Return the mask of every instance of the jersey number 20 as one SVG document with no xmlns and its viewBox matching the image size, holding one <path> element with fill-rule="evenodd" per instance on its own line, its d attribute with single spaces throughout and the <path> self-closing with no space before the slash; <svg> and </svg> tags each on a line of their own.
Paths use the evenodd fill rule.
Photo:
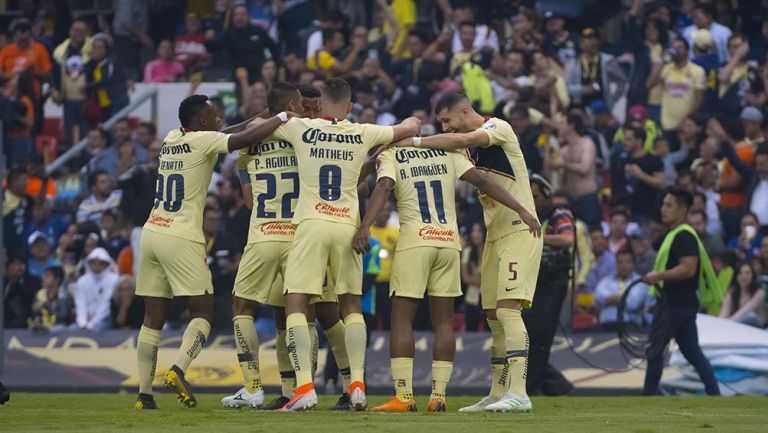
<svg viewBox="0 0 768 433">
<path fill-rule="evenodd" d="M 176 212 L 181 209 L 184 198 L 185 187 L 184 186 L 184 177 L 180 174 L 172 174 L 167 176 L 167 184 L 164 175 L 158 173 L 157 186 L 154 208 L 157 209 L 162 201 L 164 211 L 170 212 Z"/>
</svg>

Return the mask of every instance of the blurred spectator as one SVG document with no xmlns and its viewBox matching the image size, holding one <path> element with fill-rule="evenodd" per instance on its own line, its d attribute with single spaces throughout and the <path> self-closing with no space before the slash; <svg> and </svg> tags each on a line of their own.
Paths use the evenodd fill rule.
<svg viewBox="0 0 768 433">
<path fill-rule="evenodd" d="M 633 218 L 642 217 L 646 218 L 658 216 L 658 211 L 664 186 L 664 165 L 658 156 L 646 152 L 644 148 L 645 130 L 640 128 L 626 128 L 624 136 L 624 148 L 629 157 L 623 161 L 626 191 L 613 190 L 614 194 L 626 193 L 630 201 Z"/>
<path fill-rule="evenodd" d="M 687 41 L 689 45 L 693 45 L 695 31 L 704 29 L 709 31 L 715 42 L 720 62 L 725 63 L 729 58 L 729 54 L 727 48 L 728 39 L 731 34 L 731 30 L 721 24 L 714 21 L 714 11 L 710 3 L 697 2 L 692 11 L 693 24 L 687 27 L 683 31 L 683 36 Z"/>
<path fill-rule="evenodd" d="M 55 257 L 53 240 L 44 233 L 39 231 L 35 231 L 29 237 L 27 241 L 29 252 L 29 258 L 27 266 L 27 270 L 29 274 L 41 280 L 46 269 L 52 266 L 59 266 L 61 265 Z"/>
<path fill-rule="evenodd" d="M 224 49 L 228 52 L 233 73 L 239 68 L 245 68 L 251 84 L 258 77 L 263 63 L 269 59 L 278 59 L 278 47 L 263 28 L 251 24 L 248 8 L 243 4 L 236 4 L 232 11 L 232 17 L 230 25 L 220 36 L 212 29 L 207 30 L 205 37 L 207 50 L 213 51 Z"/>
<path fill-rule="evenodd" d="M 221 205 L 222 216 L 221 220 L 223 226 L 237 248 L 237 250 L 243 250 L 246 244 L 247 234 L 249 230 L 251 211 L 245 204 L 240 182 L 234 182 L 229 179 L 224 179 L 221 183 L 219 190 L 219 198 Z"/>
<path fill-rule="evenodd" d="M 661 126 L 670 139 L 674 140 L 676 136 L 673 131 L 677 130 L 687 117 L 697 112 L 703 103 L 706 86 L 706 78 L 703 68 L 689 61 L 689 43 L 683 39 L 677 39 L 672 42 L 669 52 L 669 58 L 661 69 L 652 71 L 652 75 L 648 78 L 647 87 L 651 89 L 660 83 L 664 86 L 661 99 Z M 672 146 L 673 150 L 677 150 L 677 146 Z"/>
<path fill-rule="evenodd" d="M 185 19 L 185 32 L 175 38 L 174 44 L 175 60 L 181 63 L 190 76 L 197 73 L 202 73 L 203 68 L 209 64 L 211 55 L 207 52 L 205 44 L 205 33 L 203 32 L 202 23 L 199 15 L 194 12 L 188 12 Z"/>
<path fill-rule="evenodd" d="M 508 120 L 516 134 L 529 172 L 541 174 L 543 167 L 543 163 L 542 156 L 539 149 L 539 139 L 541 135 L 541 131 L 539 127 L 531 124 L 529 112 L 527 108 L 520 106 L 516 106 L 509 111 Z"/>
<path fill-rule="evenodd" d="M 139 147 L 147 150 L 154 144 L 158 142 L 157 131 L 155 124 L 151 122 L 144 121 L 139 124 L 134 133 L 135 140 L 134 141 Z"/>
<path fill-rule="evenodd" d="M 122 190 L 114 190 L 113 182 L 105 171 L 99 171 L 92 174 L 89 179 L 89 183 L 91 195 L 82 202 L 77 210 L 76 221 L 80 223 L 91 221 L 98 224 L 101 219 L 103 213 L 107 211 L 116 211 L 122 199 Z"/>
<path fill-rule="evenodd" d="M 306 42 L 306 59 L 307 61 L 315 55 L 317 51 L 321 50 L 324 44 L 324 38 L 323 34 L 325 30 L 335 30 L 342 31 L 344 28 L 346 23 L 346 19 L 340 11 L 336 9 L 327 9 L 324 15 L 319 22 L 319 28 L 310 35 Z"/>
<path fill-rule="evenodd" d="M 35 111 L 33 102 L 29 96 L 19 91 L 19 75 L 14 75 L 5 82 L 2 91 L 2 105 L 5 113 L 8 113 L 3 120 L 9 124 L 3 124 L 4 146 L 9 166 L 27 164 L 34 152 L 34 142 L 32 136 L 35 119 Z"/>
<path fill-rule="evenodd" d="M 749 44 L 741 34 L 732 34 L 728 40 L 728 50 L 731 56 L 727 63 L 720 71 L 718 78 L 720 83 L 719 96 L 723 113 L 731 116 L 740 114 L 744 106 L 755 106 L 759 107 L 765 104 L 766 96 L 764 82 L 758 68 L 747 63 L 747 56 L 749 52 Z"/>
<path fill-rule="evenodd" d="M 599 323 L 603 328 L 612 330 L 616 328 L 618 317 L 618 306 L 624 293 L 633 282 L 640 279 L 640 274 L 635 270 L 634 256 L 632 252 L 627 249 L 618 253 L 616 257 L 616 271 L 614 275 L 605 277 L 598 283 L 594 297 L 594 305 L 599 311 Z M 644 283 L 637 283 L 628 296 L 625 307 L 624 320 L 640 323 L 645 312 L 646 302 L 648 296 L 648 286 Z"/>
<path fill-rule="evenodd" d="M 710 114 L 716 114 L 721 112 L 719 97 L 719 89 L 717 75 L 721 65 L 718 56 L 715 44 L 710 32 L 705 29 L 693 31 L 693 44 L 691 48 L 693 55 L 692 63 L 702 67 L 705 78 L 705 86 L 704 99 L 699 111 Z"/>
<path fill-rule="evenodd" d="M 484 248 L 485 236 L 485 230 L 481 224 L 473 224 L 468 237 L 468 241 L 465 245 L 462 252 L 461 269 L 461 278 L 465 285 L 464 296 L 463 300 L 466 326 L 466 331 L 478 331 L 482 320 L 482 309 L 480 304 L 481 284 L 480 266 Z"/>
<path fill-rule="evenodd" d="M 464 45 L 464 41 L 462 41 L 462 23 L 477 23 L 474 14 L 474 8 L 462 5 L 463 6 L 455 8 L 446 16 L 452 16 L 453 26 L 453 35 L 451 45 L 451 52 L 455 54 L 460 51 Z M 484 24 L 475 24 L 473 38 L 470 48 L 476 50 L 482 50 L 488 48 L 495 52 L 499 52 L 500 48 L 499 40 L 496 31 L 489 26 Z"/>
<path fill-rule="evenodd" d="M 54 201 L 56 198 L 56 188 L 54 180 L 47 175 L 45 170 L 46 166 L 43 156 L 38 154 L 34 154 L 27 165 L 28 180 L 27 187 L 27 194 L 34 199 L 37 203 L 45 201 Z"/>
<path fill-rule="evenodd" d="M 386 34 L 394 33 L 395 37 L 388 43 L 388 48 L 391 56 L 396 59 L 405 58 L 409 58 L 413 55 L 409 50 L 406 41 L 407 36 L 416 23 L 416 4 L 414 0 L 394 0 L 388 5 L 388 0 L 377 0 L 378 5 L 383 14 L 387 17 L 384 21 L 382 32 Z"/>
<path fill-rule="evenodd" d="M 49 201 L 44 201 L 34 204 L 32 211 L 32 219 L 30 224 L 26 230 L 27 233 L 41 232 L 45 234 L 51 242 L 54 247 L 57 245 L 58 240 L 61 236 L 68 229 L 68 224 L 64 217 L 58 213 L 53 213 L 53 204 Z"/>
<path fill-rule="evenodd" d="M 687 160 L 689 153 L 688 147 L 681 145 L 679 150 L 672 152 L 670 146 L 669 140 L 664 137 L 658 137 L 654 143 L 654 152 L 656 156 L 660 158 L 663 164 L 664 182 L 664 187 L 669 187 L 674 185 L 678 175 L 676 167 Z"/>
<path fill-rule="evenodd" d="M 604 236 L 601 228 L 597 227 L 590 228 L 590 237 L 593 253 L 596 259 L 595 265 L 589 271 L 582 291 L 593 294 L 599 281 L 605 277 L 613 274 L 616 270 L 616 260 L 615 256 L 607 247 L 607 240 Z"/>
<path fill-rule="evenodd" d="M 653 248 L 649 231 L 644 226 L 636 226 L 630 231 L 629 238 L 629 250 L 633 253 L 634 269 L 637 274 L 642 275 L 653 270 L 657 253 Z"/>
<path fill-rule="evenodd" d="M 574 215 L 589 226 L 594 226 L 600 224 L 600 206 L 597 196 L 596 167 L 596 146 L 589 137 L 584 135 L 586 127 L 582 118 L 575 114 L 569 114 L 566 121 L 560 125 L 560 134 L 562 163 L 564 170 L 564 190 L 568 195 Z"/>
<path fill-rule="evenodd" d="M 52 67 L 48 51 L 43 45 L 33 40 L 30 21 L 22 17 L 16 20 L 10 28 L 13 35 L 13 42 L 7 44 L 0 51 L 0 78 L 7 79 L 17 76 L 32 81 L 32 92 L 27 96 L 34 97 L 36 103 L 40 98 L 43 81 L 49 77 Z"/>
<path fill-rule="evenodd" d="M 114 36 L 115 50 L 120 53 L 120 57 L 126 68 L 127 79 L 138 80 L 142 65 L 142 51 L 153 49 L 154 43 L 147 33 L 149 24 L 149 0 L 113 0 L 114 15 L 112 25 L 112 32 Z"/>
<path fill-rule="evenodd" d="M 88 94 L 88 98 L 84 104 L 84 112 L 86 119 L 92 126 L 108 119 L 129 104 L 126 73 L 121 64 L 112 55 L 112 42 L 110 37 L 103 33 L 99 33 L 93 37 L 91 52 L 91 57 L 85 66 L 86 78 L 86 90 Z M 120 58 L 123 59 L 123 53 L 120 51 Z"/>
<path fill-rule="evenodd" d="M 376 102 L 382 98 L 377 98 L 374 88 L 369 81 L 359 81 L 355 88 L 357 103 L 363 109 L 369 108 L 374 110 L 375 116 L 372 123 L 380 125 L 394 125 L 397 120 L 395 116 L 387 111 L 385 106 L 379 105 Z M 387 75 L 387 80 L 391 81 Z"/>
<path fill-rule="evenodd" d="M 729 249 L 733 250 L 740 260 L 749 260 L 758 255 L 761 243 L 764 236 L 759 230 L 760 226 L 756 215 L 750 212 L 748 212 L 742 216 L 740 224 L 741 228 L 740 234 L 729 239 L 727 245 Z"/>
<path fill-rule="evenodd" d="M 75 313 L 74 301 L 69 293 L 63 285 L 64 281 L 64 272 L 61 266 L 53 266 L 46 269 L 43 276 L 41 289 L 37 291 L 32 307 L 32 320 L 31 324 L 33 328 L 40 328 L 52 331 L 58 331 L 67 329 L 74 321 Z"/>
<path fill-rule="evenodd" d="M 143 323 L 144 315 L 144 303 L 142 298 L 136 296 L 135 291 L 135 279 L 130 276 L 123 276 L 117 281 L 117 286 L 111 301 L 111 313 L 112 327 L 115 329 L 139 329 Z"/>
<path fill-rule="evenodd" d="M 109 133 L 101 127 L 97 127 L 88 131 L 86 138 L 86 145 L 76 162 L 75 166 L 82 166 L 82 170 L 85 175 L 98 171 L 109 171 L 111 167 L 108 162 L 104 154 L 109 144 Z"/>
<path fill-rule="evenodd" d="M 546 32 L 543 47 L 543 49 L 547 56 L 556 59 L 561 66 L 565 67 L 577 59 L 579 39 L 577 34 L 572 33 L 565 28 L 565 17 L 560 13 L 553 11 L 547 11 L 543 14 L 546 21 Z"/>
<path fill-rule="evenodd" d="M 629 213 L 623 209 L 616 209 L 611 211 L 609 218 L 608 250 L 615 255 L 621 250 L 626 248 L 628 240 L 627 235 L 627 230 L 630 220 Z"/>
<path fill-rule="evenodd" d="M 758 282 L 758 277 L 753 266 L 748 261 L 740 264 L 726 295 L 718 317 L 739 322 L 748 325 L 760 328 L 764 328 L 768 322 L 768 311 L 766 308 L 766 291 L 761 288 Z"/>
<path fill-rule="evenodd" d="M 323 44 L 322 49 L 318 50 L 308 59 L 307 64 L 309 69 L 323 75 L 326 79 L 336 77 L 343 76 L 350 72 L 360 52 L 366 46 L 366 40 L 358 34 L 352 40 L 351 48 L 343 60 L 338 60 L 341 58 L 339 53 L 345 45 L 343 35 L 340 30 L 323 30 Z"/>
<path fill-rule="evenodd" d="M 761 226 L 768 226 L 768 202 L 764 199 L 768 194 L 768 144 L 763 143 L 756 148 L 754 159 L 754 167 L 742 160 L 729 141 L 723 142 L 723 151 L 727 158 L 727 162 L 735 168 L 748 186 L 748 209 L 756 215 Z"/>
<path fill-rule="evenodd" d="M 600 51 L 600 41 L 598 32 L 591 28 L 587 28 L 582 31 L 580 43 L 581 53 L 578 59 L 568 65 L 565 75 L 568 91 L 574 102 L 586 105 L 597 99 L 603 99 L 609 108 L 609 110 L 613 110 L 615 104 L 625 94 L 627 85 L 627 78 L 617 61 L 612 55 Z"/>
<path fill-rule="evenodd" d="M 32 218 L 33 199 L 26 194 L 28 181 L 28 176 L 25 169 L 20 167 L 10 168 L 6 181 L 6 187 L 4 188 L 3 209 L 3 241 L 6 251 L 10 251 L 21 252 L 26 250 L 27 239 L 25 230 L 30 223 Z"/>
<path fill-rule="evenodd" d="M 126 247 L 130 245 L 129 240 L 123 235 L 123 231 L 117 220 L 117 214 L 111 211 L 105 211 L 102 215 L 101 219 L 99 223 L 100 230 L 99 234 L 105 249 L 106 249 L 112 258 L 116 260 L 122 250 Z"/>
<path fill-rule="evenodd" d="M 152 83 L 175 82 L 180 80 L 185 74 L 185 69 L 183 64 L 175 60 L 176 58 L 172 41 L 168 40 L 163 40 L 158 44 L 157 53 L 157 58 L 147 63 L 144 69 L 143 81 Z"/>
<path fill-rule="evenodd" d="M 280 69 L 278 75 L 280 79 L 296 84 L 300 83 L 302 74 L 308 71 L 306 61 L 299 51 L 288 51 L 283 57 L 283 62 L 284 66 Z"/>
<path fill-rule="evenodd" d="M 89 132 L 89 126 L 83 116 L 83 102 L 86 98 L 85 86 L 86 82 L 85 64 L 88 62 L 91 50 L 92 40 L 88 35 L 88 26 L 83 20 L 75 20 L 69 30 L 69 38 L 56 47 L 52 56 L 54 63 L 52 70 L 51 84 L 53 88 L 51 95 L 53 102 L 63 106 L 64 127 L 65 135 L 69 145 L 74 145 Z"/>
<path fill-rule="evenodd" d="M 719 235 L 708 232 L 708 219 L 707 214 L 704 210 L 695 209 L 690 212 L 688 218 L 689 224 L 693 227 L 706 250 L 711 255 L 720 255 L 724 253 L 726 249 L 721 237 Z"/>
<path fill-rule="evenodd" d="M 376 277 L 376 294 L 375 301 L 377 318 L 382 327 L 386 330 L 390 329 L 390 302 L 389 298 L 391 269 L 397 244 L 399 237 L 399 228 L 390 223 L 390 219 L 392 215 L 391 204 L 389 201 L 384 208 L 374 221 L 374 223 L 371 227 L 371 237 L 380 243 L 380 271 Z"/>
<path fill-rule="evenodd" d="M 284 43 L 287 51 L 296 50 L 302 50 L 301 58 L 306 58 L 303 52 L 303 49 L 309 36 L 315 28 L 313 21 L 315 20 L 315 3 L 310 0 L 272 0 L 275 6 L 278 14 L 278 40 Z"/>
<path fill-rule="evenodd" d="M 562 76 L 554 72 L 550 58 L 540 51 L 533 51 L 531 55 L 531 70 L 530 83 L 534 88 L 534 92 L 537 98 L 542 102 L 540 111 L 547 113 L 552 114 L 564 109 L 570 105 L 570 99 L 565 81 Z"/>
<path fill-rule="evenodd" d="M 227 328 L 231 326 L 231 316 L 232 290 L 241 255 L 237 245 L 232 237 L 221 229 L 222 223 L 222 210 L 206 207 L 203 217 L 203 232 L 206 244 L 207 260 L 212 276 L 217 316 L 214 324 L 215 328 Z M 247 231 L 240 234 L 241 238 L 246 236 Z"/>
<path fill-rule="evenodd" d="M 115 264 L 105 249 L 99 247 L 90 252 L 86 259 L 85 274 L 77 280 L 75 293 L 76 313 L 76 321 L 79 328 L 94 331 L 100 331 L 111 327 L 111 300 L 117 285 L 119 277 L 115 269 Z"/>
<path fill-rule="evenodd" d="M 662 87 L 659 83 L 650 89 L 646 88 L 646 81 L 653 71 L 659 71 L 663 65 L 663 54 L 669 43 L 669 36 L 663 23 L 659 20 L 649 16 L 641 17 L 642 0 L 634 0 L 632 7 L 628 13 L 625 31 L 626 38 L 631 42 L 631 50 L 635 57 L 635 67 L 631 77 L 627 96 L 629 106 L 639 104 L 648 106 L 650 118 L 658 123 L 660 119 L 660 108 Z"/>
<path fill-rule="evenodd" d="M 27 271 L 26 260 L 20 255 L 10 254 L 5 269 L 3 285 L 5 301 L 4 306 L 4 316 L 5 326 L 9 328 L 26 328 L 28 324 L 27 320 L 30 316 L 32 304 L 37 290 L 41 287 L 40 279 L 31 275 Z"/>
</svg>

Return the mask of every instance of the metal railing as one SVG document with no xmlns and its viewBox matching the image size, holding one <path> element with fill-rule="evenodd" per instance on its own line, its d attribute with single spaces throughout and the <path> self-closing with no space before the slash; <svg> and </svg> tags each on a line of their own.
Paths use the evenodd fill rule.
<svg viewBox="0 0 768 433">
<path fill-rule="evenodd" d="M 157 85 L 135 98 L 125 107 L 113 115 L 100 126 L 108 130 L 120 119 L 126 117 L 149 99 L 151 100 L 151 115 L 153 123 L 157 124 L 157 99 L 158 91 Z M 46 166 L 46 174 L 50 176 L 72 159 L 80 154 L 87 144 L 87 134 L 79 142 L 57 158 L 56 160 Z"/>
</svg>

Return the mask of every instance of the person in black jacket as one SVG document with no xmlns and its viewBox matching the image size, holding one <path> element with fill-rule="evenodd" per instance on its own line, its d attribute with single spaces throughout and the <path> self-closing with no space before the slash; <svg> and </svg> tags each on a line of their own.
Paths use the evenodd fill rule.
<svg viewBox="0 0 768 433">
<path fill-rule="evenodd" d="M 231 26 L 220 35 L 216 36 L 214 29 L 208 30 L 206 34 L 206 46 L 210 52 L 220 49 L 226 49 L 229 54 L 233 80 L 235 76 L 234 71 L 241 67 L 247 68 L 248 76 L 251 84 L 259 78 L 262 64 L 269 59 L 278 60 L 278 47 L 265 30 L 250 23 L 250 17 L 246 5 L 240 4 L 234 7 L 232 15 Z M 265 49 L 269 51 L 269 57 L 265 57 Z"/>
<path fill-rule="evenodd" d="M 35 296 L 41 285 L 40 279 L 30 275 L 27 269 L 26 260 L 21 255 L 12 255 L 8 260 L 5 277 L 3 283 L 3 296 L 5 296 L 4 316 L 5 320 L 5 326 L 8 328 L 26 328 L 28 325 L 28 320 L 32 315 L 31 307 Z"/>
<path fill-rule="evenodd" d="M 107 34 L 99 33 L 93 37 L 93 42 L 90 60 L 85 64 L 86 82 L 86 89 L 89 99 L 86 103 L 84 108 L 86 120 L 93 124 L 101 123 L 129 104 L 127 85 L 127 78 L 124 68 L 112 55 L 112 40 Z M 94 101 L 98 104 L 100 110 L 96 111 Z"/>
</svg>

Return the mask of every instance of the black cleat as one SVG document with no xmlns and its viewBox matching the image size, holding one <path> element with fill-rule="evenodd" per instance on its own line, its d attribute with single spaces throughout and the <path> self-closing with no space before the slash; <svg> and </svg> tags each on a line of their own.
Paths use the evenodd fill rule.
<svg viewBox="0 0 768 433">
<path fill-rule="evenodd" d="M 291 400 L 287 397 L 283 396 L 279 396 L 271 401 L 267 404 L 261 408 L 261 410 L 274 411 L 280 409 Z"/>
<path fill-rule="evenodd" d="M 348 393 L 344 392 L 339 398 L 335 405 L 329 409 L 332 411 L 350 411 L 350 398 Z"/>
<path fill-rule="evenodd" d="M 149 394 L 139 393 L 134 408 L 136 410 L 140 410 L 159 409 L 154 399 L 153 395 Z"/>
<path fill-rule="evenodd" d="M 10 401 L 10 399 L 11 395 L 9 390 L 4 386 L 0 382 L 0 405 L 4 405 L 6 403 Z"/>
</svg>

